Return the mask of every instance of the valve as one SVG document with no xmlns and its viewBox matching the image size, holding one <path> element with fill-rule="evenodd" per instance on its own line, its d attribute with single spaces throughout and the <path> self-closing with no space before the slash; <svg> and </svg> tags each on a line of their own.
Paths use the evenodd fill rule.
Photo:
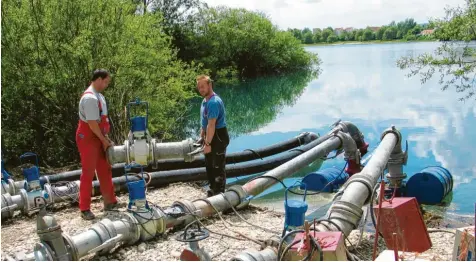
<svg viewBox="0 0 476 262">
<path fill-rule="evenodd" d="M 127 117 L 130 124 L 130 129 L 129 140 L 134 139 L 146 139 L 150 138 L 148 130 L 148 102 L 142 101 L 137 97 L 134 102 L 129 102 L 127 106 Z M 137 115 L 131 116 L 131 107 L 138 107 L 142 105 L 145 105 L 145 116 L 141 115 Z"/>
<path fill-rule="evenodd" d="M 25 183 L 24 188 L 27 192 L 32 191 L 41 190 L 40 175 L 38 161 L 38 156 L 34 153 L 28 152 L 20 156 L 20 161 L 22 166 L 24 166 L 28 165 L 28 167 L 22 167 L 22 172 L 25 179 Z M 34 165 L 29 164 L 24 162 L 24 158 L 25 159 L 29 157 L 34 157 L 35 161 Z"/>
<path fill-rule="evenodd" d="M 126 184 L 128 189 L 129 195 L 129 200 L 128 209 L 132 211 L 134 206 L 136 210 L 145 209 L 149 210 L 150 208 L 147 201 L 146 196 L 146 183 L 144 179 L 143 167 L 134 163 L 135 164 L 127 165 L 125 166 L 125 170 Z M 127 176 L 132 173 L 126 173 L 133 167 L 141 167 L 141 179 L 137 181 L 129 181 Z"/>
<path fill-rule="evenodd" d="M 10 175 L 6 170 L 4 166 L 4 162 L 2 158 L 1 163 L 1 177 L 2 183 L 8 183 L 9 178 L 10 180 Z"/>
<path fill-rule="evenodd" d="M 211 261 L 210 255 L 204 250 L 199 247 L 198 242 L 205 239 L 209 237 L 209 231 L 201 228 L 199 222 L 195 221 L 186 226 L 183 233 L 178 235 L 176 238 L 177 241 L 184 242 L 189 242 L 189 247 L 183 250 L 180 257 L 180 261 Z M 196 225 L 196 228 L 190 229 L 192 225 Z"/>
</svg>

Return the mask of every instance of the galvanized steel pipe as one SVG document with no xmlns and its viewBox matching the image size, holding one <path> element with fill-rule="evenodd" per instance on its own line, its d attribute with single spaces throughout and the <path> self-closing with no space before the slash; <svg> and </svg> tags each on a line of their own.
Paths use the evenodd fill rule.
<svg viewBox="0 0 476 262">
<path fill-rule="evenodd" d="M 323 221 L 318 225 L 318 231 L 341 231 L 348 236 L 361 219 L 363 205 L 369 200 L 372 191 L 379 177 L 385 169 L 388 161 L 392 152 L 401 152 L 401 148 L 396 148 L 396 145 L 400 144 L 401 138 L 400 132 L 393 127 L 383 132 L 380 144 L 374 152 L 372 157 L 361 172 L 351 177 L 344 185 L 341 190 L 342 196 L 332 204 L 329 210 L 327 219 L 335 223 L 339 228 L 337 228 L 331 223 Z"/>
</svg>

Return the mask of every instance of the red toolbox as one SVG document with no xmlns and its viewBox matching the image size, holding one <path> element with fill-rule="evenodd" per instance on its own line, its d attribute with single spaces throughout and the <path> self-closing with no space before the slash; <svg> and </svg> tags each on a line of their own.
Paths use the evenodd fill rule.
<svg viewBox="0 0 476 262">
<path fill-rule="evenodd" d="M 384 201 L 379 214 L 380 218 L 379 229 L 383 236 L 388 249 L 396 249 L 400 251 L 413 252 L 423 252 L 431 248 L 432 244 L 417 201 L 415 197 L 396 197 L 390 202 Z M 398 247 L 395 247 L 393 234 L 397 233 L 397 241 Z M 376 217 L 378 210 L 378 205 L 373 206 Z"/>
</svg>

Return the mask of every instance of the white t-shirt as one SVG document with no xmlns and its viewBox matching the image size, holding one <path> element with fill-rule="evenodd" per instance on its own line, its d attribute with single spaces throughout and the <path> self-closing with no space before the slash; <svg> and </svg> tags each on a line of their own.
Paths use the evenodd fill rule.
<svg viewBox="0 0 476 262">
<path fill-rule="evenodd" d="M 86 122 L 89 120 L 100 120 L 98 98 L 101 103 L 102 109 L 102 115 L 107 115 L 107 107 L 105 99 L 103 95 L 95 91 L 93 87 L 89 86 L 85 92 L 93 92 L 91 93 L 84 94 L 80 100 L 79 105 L 79 116 L 82 121 Z"/>
</svg>

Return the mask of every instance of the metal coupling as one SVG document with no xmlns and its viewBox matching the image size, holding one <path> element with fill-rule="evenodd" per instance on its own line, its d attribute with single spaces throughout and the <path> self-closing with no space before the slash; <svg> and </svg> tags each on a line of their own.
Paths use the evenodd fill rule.
<svg viewBox="0 0 476 262">
<path fill-rule="evenodd" d="M 347 133 L 340 131 L 338 131 L 334 134 L 341 140 L 344 150 L 344 154 L 345 160 L 353 160 L 357 163 L 355 164 L 360 164 L 360 160 L 361 156 L 360 152 L 357 147 L 356 143 L 352 137 Z"/>
<path fill-rule="evenodd" d="M 351 203 L 344 201 L 342 201 L 338 200 L 333 203 L 330 209 L 328 219 L 332 220 L 334 219 L 347 222 L 353 225 L 353 228 L 356 228 L 359 223 L 363 213 L 363 210 L 357 206 Z"/>
<path fill-rule="evenodd" d="M 242 186 L 238 185 L 233 185 L 227 189 L 227 191 L 231 191 L 235 193 L 239 196 L 240 202 L 235 208 L 235 209 L 239 210 L 245 208 L 249 205 L 250 201 L 250 199 L 248 193 L 244 190 Z"/>
<path fill-rule="evenodd" d="M 186 200 L 182 200 L 180 201 L 176 201 L 172 204 L 171 208 L 177 207 L 182 210 L 183 214 L 184 213 L 188 215 L 177 218 L 177 220 L 181 220 L 183 221 L 183 225 L 187 225 L 194 221 L 195 220 L 195 216 L 200 214 L 197 212 L 202 212 L 196 208 L 192 201 Z"/>
<path fill-rule="evenodd" d="M 358 173 L 349 178 L 344 184 L 339 191 L 340 192 L 344 192 L 350 184 L 355 182 L 359 182 L 366 186 L 366 187 L 368 191 L 368 196 L 366 200 L 365 199 L 365 203 L 369 203 L 367 202 L 371 200 L 370 199 L 373 189 L 374 182 L 370 176 L 362 173 Z"/>
<path fill-rule="evenodd" d="M 383 132 L 381 136 L 381 140 L 383 140 L 386 135 L 390 133 L 392 133 L 396 135 L 397 137 L 397 142 L 395 147 L 399 147 L 401 148 L 402 135 L 401 135 L 400 131 L 396 129 L 394 125 L 392 125 L 392 126 L 384 131 Z"/>
</svg>

